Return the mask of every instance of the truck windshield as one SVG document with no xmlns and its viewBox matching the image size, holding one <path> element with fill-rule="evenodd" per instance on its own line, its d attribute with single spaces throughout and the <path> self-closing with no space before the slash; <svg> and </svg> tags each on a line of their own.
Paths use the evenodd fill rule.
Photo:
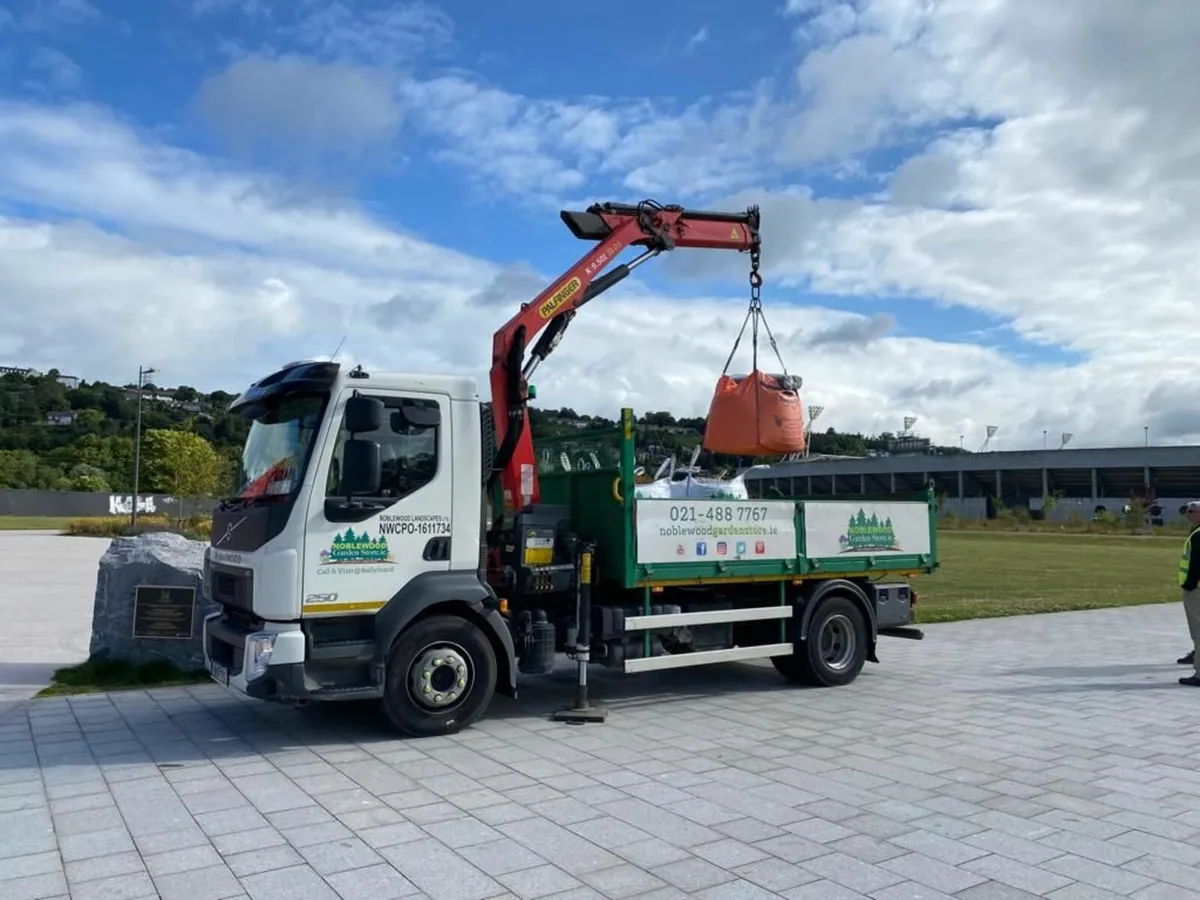
<svg viewBox="0 0 1200 900">
<path fill-rule="evenodd" d="M 236 497 L 240 499 L 279 498 L 290 496 L 300 485 L 319 426 L 326 399 L 321 395 L 304 394 L 300 395 L 286 395 L 275 400 L 250 423 L 250 429 L 238 466 Z"/>
</svg>

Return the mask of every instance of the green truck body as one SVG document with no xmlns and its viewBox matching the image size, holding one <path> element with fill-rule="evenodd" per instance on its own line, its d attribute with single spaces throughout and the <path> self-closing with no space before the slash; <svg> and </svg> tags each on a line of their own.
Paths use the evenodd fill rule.
<svg viewBox="0 0 1200 900">
<path fill-rule="evenodd" d="M 636 427 L 631 410 L 625 409 L 618 428 L 589 430 L 581 435 L 539 439 L 542 502 L 568 507 L 573 531 L 597 545 L 596 563 L 602 580 L 629 589 L 685 584 L 693 585 L 823 578 L 869 578 L 930 573 L 937 567 L 935 498 L 930 491 L 918 500 L 873 499 L 852 496 L 815 500 L 771 499 L 639 499 L 636 495 Z M 770 551 L 789 546 L 791 553 L 753 553 L 757 541 L 770 541 Z M 707 543 L 702 556 L 687 544 Z M 661 543 L 673 544 L 673 556 L 663 553 Z M 747 543 L 746 553 L 736 553 L 739 542 Z M 563 457 L 575 462 L 568 468 L 560 464 Z M 724 554 L 716 553 L 722 541 L 727 545 Z M 660 540 L 651 542 L 656 528 Z"/>
<path fill-rule="evenodd" d="M 936 514 L 932 490 L 912 499 L 849 497 L 813 499 L 767 498 L 647 498 L 638 496 L 637 427 L 631 410 L 625 409 L 619 427 L 538 440 L 541 503 L 566 511 L 569 531 L 594 547 L 593 608 L 620 610 L 616 618 L 592 614 L 591 642 L 610 647 L 595 660 L 630 672 L 769 657 L 783 674 L 819 684 L 842 684 L 855 679 L 864 661 L 876 661 L 876 639 L 881 635 L 920 638 L 910 626 L 916 596 L 909 579 L 937 568 Z M 852 605 L 857 613 L 841 623 L 852 646 L 814 647 L 822 639 L 809 631 L 823 622 L 816 609 L 834 602 Z M 709 644 L 680 642 L 679 628 L 690 628 L 689 640 L 709 629 Z"/>
</svg>

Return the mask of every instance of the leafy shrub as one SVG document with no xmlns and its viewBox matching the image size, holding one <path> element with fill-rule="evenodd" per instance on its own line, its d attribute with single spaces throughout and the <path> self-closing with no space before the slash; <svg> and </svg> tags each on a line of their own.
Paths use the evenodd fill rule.
<svg viewBox="0 0 1200 900">
<path fill-rule="evenodd" d="M 78 536 L 111 537 L 131 536 L 144 533 L 169 531 L 179 533 L 194 540 L 207 540 L 211 534 L 211 518 L 207 516 L 198 516 L 177 520 L 160 515 L 146 515 L 138 517 L 137 526 L 131 526 L 129 516 L 84 517 L 70 520 L 66 523 L 65 533 Z"/>
<path fill-rule="evenodd" d="M 1090 523 L 1088 518 L 1081 509 L 1071 509 L 1066 515 L 1064 524 L 1072 531 L 1086 531 Z"/>
</svg>

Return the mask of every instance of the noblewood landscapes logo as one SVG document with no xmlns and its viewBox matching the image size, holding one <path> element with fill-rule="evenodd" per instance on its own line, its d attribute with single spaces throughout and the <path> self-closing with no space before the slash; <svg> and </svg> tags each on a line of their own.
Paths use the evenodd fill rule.
<svg viewBox="0 0 1200 900">
<path fill-rule="evenodd" d="M 324 566 L 333 565 L 385 565 L 392 564 L 394 560 L 386 539 L 381 535 L 377 538 L 371 538 L 366 532 L 357 535 L 350 527 L 345 532 L 335 536 L 328 550 L 323 550 L 320 555 L 320 564 Z"/>
<path fill-rule="evenodd" d="M 887 551 L 901 549 L 890 517 L 881 519 L 873 512 L 869 517 L 861 507 L 857 513 L 849 517 L 846 533 L 839 537 L 840 552 Z"/>
</svg>

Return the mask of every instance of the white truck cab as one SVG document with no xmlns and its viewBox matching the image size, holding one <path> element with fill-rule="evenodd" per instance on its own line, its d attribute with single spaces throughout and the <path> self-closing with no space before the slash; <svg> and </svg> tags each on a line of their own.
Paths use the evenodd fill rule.
<svg viewBox="0 0 1200 900">
<path fill-rule="evenodd" d="M 205 620 L 205 661 L 214 679 L 250 696 L 283 701 L 384 696 L 388 647 L 412 619 L 441 603 L 478 622 L 498 656 L 511 657 L 509 632 L 497 613 L 498 601 L 482 580 L 480 542 L 483 527 L 481 410 L 475 380 L 464 377 L 368 373 L 326 362 L 296 362 L 257 382 L 231 404 L 250 424 L 238 472 L 237 494 L 216 511 L 204 568 L 205 594 L 223 607 Z M 464 691 L 470 655 L 444 653 L 443 665 L 429 665 L 432 694 L 455 700 Z M 515 692 L 512 672 L 499 689 Z M 483 676 L 494 681 L 497 665 Z"/>
</svg>

